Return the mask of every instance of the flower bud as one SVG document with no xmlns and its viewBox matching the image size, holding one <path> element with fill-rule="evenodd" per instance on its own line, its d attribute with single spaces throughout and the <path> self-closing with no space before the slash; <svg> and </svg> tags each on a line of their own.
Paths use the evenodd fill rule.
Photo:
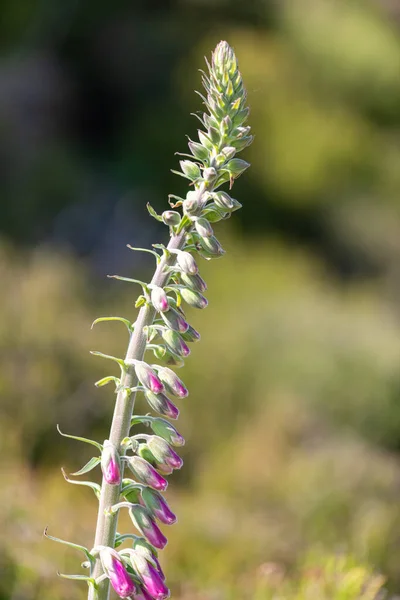
<svg viewBox="0 0 400 600">
<path fill-rule="evenodd" d="M 137 480 L 157 490 L 165 491 L 169 483 L 145 460 L 139 456 L 133 456 L 127 458 L 128 465 Z"/>
<path fill-rule="evenodd" d="M 176 522 L 176 516 L 171 510 L 163 496 L 158 492 L 147 487 L 142 490 L 142 498 L 144 503 L 146 507 L 152 515 L 160 521 L 165 524 L 170 525 Z"/>
<path fill-rule="evenodd" d="M 169 329 L 165 329 L 160 333 L 163 339 L 171 350 L 179 356 L 185 357 L 190 354 L 190 349 L 181 337 L 176 331 Z"/>
<path fill-rule="evenodd" d="M 199 178 L 201 174 L 199 166 L 195 163 L 191 161 L 187 160 L 184 160 L 180 161 L 180 166 L 185 176 L 191 180 L 194 181 Z"/>
<path fill-rule="evenodd" d="M 176 429 L 173 425 L 164 419 L 160 418 L 153 418 L 150 423 L 151 428 L 155 434 L 161 437 L 171 444 L 175 446 L 183 446 L 185 442 L 183 437 Z"/>
<path fill-rule="evenodd" d="M 125 499 L 129 502 L 133 504 L 137 504 L 140 500 L 140 492 L 139 488 L 132 488 L 132 489 L 128 491 L 129 492 L 123 494 Z"/>
<path fill-rule="evenodd" d="M 189 325 L 182 315 L 179 312 L 172 308 L 171 307 L 168 311 L 161 314 L 163 320 L 169 328 L 180 333 L 183 333 L 187 331 L 189 327 Z"/>
<path fill-rule="evenodd" d="M 180 273 L 180 278 L 183 284 L 191 289 L 195 291 L 204 292 L 208 288 L 206 283 L 199 274 L 194 275 L 190 275 L 184 272 Z"/>
<path fill-rule="evenodd" d="M 143 589 L 147 591 L 150 595 L 150 596 L 156 600 L 163 600 L 169 596 L 169 590 L 166 586 L 155 567 L 150 564 L 140 553 L 132 551 L 129 555 L 131 564 L 134 570 L 137 574 L 142 583 Z"/>
<path fill-rule="evenodd" d="M 151 596 L 149 595 L 147 591 L 142 588 L 140 588 L 140 590 L 131 598 L 134 600 L 153 600 Z"/>
<path fill-rule="evenodd" d="M 204 218 L 198 218 L 195 222 L 195 228 L 198 234 L 203 237 L 209 237 L 213 235 L 213 230 L 208 220 Z"/>
<path fill-rule="evenodd" d="M 201 245 L 207 254 L 215 258 L 217 257 L 221 257 L 225 252 L 221 245 L 215 236 L 209 237 L 200 237 L 199 240 Z"/>
<path fill-rule="evenodd" d="M 101 457 L 101 468 L 103 475 L 104 479 L 107 484 L 114 485 L 119 485 L 121 481 L 120 461 L 120 457 L 118 452 L 114 445 L 108 440 L 105 440 Z"/>
<path fill-rule="evenodd" d="M 202 145 L 196 142 L 190 141 L 189 141 L 188 145 L 191 152 L 194 156 L 196 158 L 202 161 L 203 161 L 208 158 L 209 154 L 208 150 Z"/>
<path fill-rule="evenodd" d="M 207 182 L 212 182 L 217 176 L 217 172 L 215 168 L 213 167 L 203 168 L 203 179 Z"/>
<path fill-rule="evenodd" d="M 179 212 L 175 211 L 167 210 L 169 211 L 164 211 L 161 216 L 164 223 L 169 226 L 173 227 L 179 224 L 181 220 L 181 216 Z"/>
<path fill-rule="evenodd" d="M 157 345 L 153 350 L 155 357 L 159 359 L 162 359 L 169 365 L 180 367 L 184 366 L 184 361 L 180 357 L 169 350 L 166 346 L 162 345 Z M 181 335 L 186 335 L 185 333 Z"/>
<path fill-rule="evenodd" d="M 140 505 L 135 505 L 129 509 L 129 514 L 134 525 L 154 547 L 160 549 L 164 548 L 167 542 L 167 538 L 163 534 L 150 515 L 147 509 L 146 509 Z"/>
<path fill-rule="evenodd" d="M 149 391 L 146 391 L 145 396 L 147 401 L 150 406 L 154 411 L 173 419 L 177 419 L 179 415 L 179 411 L 178 409 L 165 394 L 155 394 Z"/>
<path fill-rule="evenodd" d="M 154 370 L 146 363 L 143 361 L 135 361 L 135 371 L 138 378 L 141 384 L 146 388 L 155 394 L 161 393 L 164 389 L 164 387 Z"/>
<path fill-rule="evenodd" d="M 99 553 L 100 559 L 105 573 L 110 580 L 112 586 L 120 598 L 127 598 L 133 595 L 136 591 L 136 587 L 125 566 L 119 554 L 113 549 L 109 547 L 103 547 Z"/>
<path fill-rule="evenodd" d="M 233 158 L 236 153 L 236 148 L 235 148 L 232 146 L 225 146 L 221 151 L 221 152 L 224 156 L 226 160 Z"/>
<path fill-rule="evenodd" d="M 199 341 L 201 337 L 199 332 L 198 332 L 191 326 L 190 325 L 188 331 L 183 334 L 182 333 L 182 338 L 187 342 L 194 342 Z"/>
<path fill-rule="evenodd" d="M 226 211 L 232 211 L 234 208 L 234 203 L 232 198 L 224 191 L 220 191 L 219 192 L 215 192 L 212 196 L 215 203 L 218 207 Z"/>
<path fill-rule="evenodd" d="M 240 176 L 250 165 L 250 164 L 243 160 L 241 159 L 235 158 L 231 160 L 230 160 L 225 167 L 229 172 L 232 178 L 236 178 Z"/>
<path fill-rule="evenodd" d="M 152 436 L 147 440 L 147 445 L 150 451 L 158 463 L 165 464 L 169 466 L 174 469 L 179 469 L 183 466 L 183 461 L 179 455 L 171 448 L 165 440 L 160 437 L 156 436 Z"/>
<path fill-rule="evenodd" d="M 198 271 L 198 267 L 194 258 L 189 252 L 179 250 L 177 253 L 177 265 L 181 268 L 183 272 L 193 275 L 197 274 Z"/>
<path fill-rule="evenodd" d="M 180 293 L 184 301 L 189 305 L 193 307 L 201 309 L 205 308 L 208 304 L 207 300 L 204 296 L 199 293 L 187 288 L 181 288 Z"/>
<path fill-rule="evenodd" d="M 159 312 L 163 312 L 168 311 L 169 307 L 167 294 L 162 287 L 154 286 L 151 290 L 151 301 L 155 309 Z"/>
<path fill-rule="evenodd" d="M 167 391 L 177 397 L 183 398 L 188 396 L 188 391 L 180 378 L 172 370 L 167 367 L 159 367 L 157 372 L 158 376 L 164 385 Z"/>
</svg>

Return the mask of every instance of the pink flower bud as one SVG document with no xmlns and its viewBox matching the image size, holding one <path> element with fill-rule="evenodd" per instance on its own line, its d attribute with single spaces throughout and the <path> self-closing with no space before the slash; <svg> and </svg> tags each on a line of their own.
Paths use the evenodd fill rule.
<svg viewBox="0 0 400 600">
<path fill-rule="evenodd" d="M 142 497 L 143 501 L 150 512 L 153 515 L 161 522 L 168 525 L 172 524 L 176 522 L 176 516 L 171 510 L 168 504 L 162 495 L 158 492 L 147 487 L 142 490 Z"/>
<path fill-rule="evenodd" d="M 189 325 L 183 316 L 177 311 L 171 308 L 169 310 L 161 314 L 163 320 L 167 326 L 171 329 L 180 333 L 184 333 L 189 329 Z"/>
<path fill-rule="evenodd" d="M 142 587 L 150 594 L 150 596 L 156 600 L 163 600 L 169 596 L 169 590 L 155 567 L 148 562 L 144 556 L 137 552 L 130 552 L 130 561 L 132 566 L 142 583 Z"/>
<path fill-rule="evenodd" d="M 190 354 L 190 349 L 181 337 L 177 332 L 170 329 L 165 329 L 160 333 L 163 339 L 171 350 L 179 356 L 185 357 Z"/>
<path fill-rule="evenodd" d="M 135 371 L 138 378 L 141 384 L 152 392 L 156 394 L 160 393 L 164 390 L 164 386 L 153 369 L 149 365 L 143 361 L 135 361 Z"/>
<path fill-rule="evenodd" d="M 142 589 L 140 589 L 140 591 L 136 594 L 133 596 L 133 600 L 153 600 L 153 598 L 148 594 L 146 590 Z"/>
<path fill-rule="evenodd" d="M 101 562 L 105 573 L 109 579 L 114 589 L 120 598 L 127 598 L 133 595 L 137 590 L 135 585 L 123 563 L 122 559 L 116 551 L 108 547 L 103 547 L 99 553 Z"/>
<path fill-rule="evenodd" d="M 129 511 L 133 524 L 137 528 L 154 547 L 160 549 L 164 548 L 167 542 L 167 538 L 163 534 L 152 518 L 147 510 L 143 507 L 139 505 L 134 505 Z"/>
<path fill-rule="evenodd" d="M 118 453 L 115 447 L 109 440 L 105 440 L 101 457 L 101 468 L 103 475 L 104 479 L 107 484 L 115 485 L 119 485 L 121 481 L 120 462 L 120 458 Z"/>
<path fill-rule="evenodd" d="M 179 410 L 168 397 L 164 394 L 153 394 L 152 392 L 146 391 L 145 396 L 147 401 L 153 410 L 161 414 L 169 417 L 173 419 L 177 419 L 179 415 Z"/>
<path fill-rule="evenodd" d="M 151 301 L 156 311 L 160 312 L 164 312 L 169 310 L 169 306 L 168 299 L 167 295 L 163 288 L 156 286 L 151 289 Z"/>
<path fill-rule="evenodd" d="M 198 332 L 191 326 L 189 326 L 189 328 L 186 333 L 181 334 L 183 339 L 187 342 L 194 342 L 199 341 L 201 337 L 199 332 Z"/>
<path fill-rule="evenodd" d="M 179 469 L 183 466 L 183 461 L 179 455 L 173 450 L 165 440 L 160 437 L 156 436 L 151 436 L 148 440 L 147 445 L 151 452 L 154 457 L 158 463 L 165 464 L 175 469 Z"/>
<path fill-rule="evenodd" d="M 167 367 L 163 367 L 158 369 L 157 374 L 160 379 L 168 392 L 174 395 L 174 396 L 182 398 L 187 397 L 188 393 L 187 389 L 180 378 L 172 370 Z"/>
<path fill-rule="evenodd" d="M 137 480 L 157 490 L 163 491 L 167 488 L 168 484 L 165 478 L 160 475 L 146 460 L 139 456 L 133 456 L 128 458 L 128 465 Z"/>
<path fill-rule="evenodd" d="M 208 303 L 207 299 L 200 293 L 187 288 L 180 288 L 180 292 L 183 299 L 188 304 L 193 307 L 201 309 L 207 307 Z"/>
<path fill-rule="evenodd" d="M 184 285 L 195 291 L 202 292 L 206 291 L 207 287 L 207 284 L 199 274 L 192 275 L 182 272 L 180 275 L 181 280 Z"/>
<path fill-rule="evenodd" d="M 175 446 L 183 446 L 185 443 L 183 436 L 179 433 L 173 425 L 166 420 L 161 418 L 153 418 L 150 423 L 151 428 L 155 434 L 161 437 L 171 444 Z"/>
</svg>

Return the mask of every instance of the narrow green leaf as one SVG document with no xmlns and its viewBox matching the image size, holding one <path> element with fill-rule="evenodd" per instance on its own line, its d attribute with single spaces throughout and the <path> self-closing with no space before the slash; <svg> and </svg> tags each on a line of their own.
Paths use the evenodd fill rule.
<svg viewBox="0 0 400 600">
<path fill-rule="evenodd" d="M 73 575 L 65 574 L 58 572 L 57 571 L 57 575 L 62 578 L 73 580 L 76 580 L 85 581 L 89 584 L 96 585 L 96 583 L 94 579 L 88 576 L 82 575 Z"/>
<path fill-rule="evenodd" d="M 47 532 L 48 528 L 46 527 L 43 535 L 47 538 L 58 543 L 60 543 L 68 546 L 78 550 L 84 553 L 87 559 L 91 562 L 93 562 L 94 558 L 86 547 L 70 542 L 57 538 L 48 534 Z"/>
<path fill-rule="evenodd" d="M 131 245 L 127 244 L 127 246 L 130 250 L 137 251 L 145 252 L 150 253 L 156 257 L 157 263 L 158 264 L 160 260 L 160 257 L 158 253 L 150 249 L 133 247 Z"/>
<path fill-rule="evenodd" d="M 84 474 L 91 471 L 94 468 L 102 461 L 99 457 L 94 457 L 89 460 L 87 464 L 78 471 L 71 474 L 77 476 Z"/>
<path fill-rule="evenodd" d="M 65 437 L 86 443 L 87 443 L 94 446 L 101 452 L 103 448 L 103 447 L 100 443 L 96 442 L 96 441 L 81 437 L 63 433 L 60 429 L 58 423 L 57 425 L 57 429 L 60 434 L 64 437 Z"/>
<path fill-rule="evenodd" d="M 98 499 L 100 498 L 101 489 L 100 485 L 94 482 L 87 481 L 83 481 L 70 479 L 63 468 L 61 470 L 64 478 L 67 482 L 73 484 L 77 485 L 81 485 L 89 487 L 93 490 L 95 494 Z"/>
<path fill-rule="evenodd" d="M 97 318 L 92 324 L 91 329 L 96 324 L 100 322 L 115 321 L 119 321 L 123 323 L 127 328 L 129 333 L 131 333 L 133 329 L 133 326 L 131 322 L 127 319 L 120 317 L 100 317 L 102 318 Z"/>
<path fill-rule="evenodd" d="M 136 279 L 121 276 L 115 275 L 107 275 L 108 278 L 110 278 L 114 279 L 131 283 L 135 283 L 141 286 L 146 293 L 148 291 L 148 287 L 146 283 Z"/>
<path fill-rule="evenodd" d="M 162 217 L 159 215 L 157 213 L 154 209 L 150 204 L 151 203 L 147 203 L 146 206 L 148 211 L 150 215 L 158 221 L 162 222 Z"/>
<path fill-rule="evenodd" d="M 120 384 L 120 379 L 114 376 L 107 376 L 97 381 L 94 385 L 97 387 L 102 387 L 113 381 L 115 384 L 117 388 Z"/>
<path fill-rule="evenodd" d="M 124 360 L 113 356 L 104 354 L 98 351 L 90 351 L 91 355 L 97 356 L 111 360 L 119 364 L 123 372 L 124 370 L 125 372 L 126 366 Z"/>
</svg>

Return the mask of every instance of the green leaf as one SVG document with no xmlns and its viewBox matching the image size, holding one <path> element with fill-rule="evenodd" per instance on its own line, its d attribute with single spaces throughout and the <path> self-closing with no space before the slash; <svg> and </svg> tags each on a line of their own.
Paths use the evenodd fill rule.
<svg viewBox="0 0 400 600">
<path fill-rule="evenodd" d="M 101 461 L 102 460 L 98 457 L 92 457 L 84 467 L 78 471 L 71 474 L 77 476 L 84 474 L 90 471 L 98 465 Z"/>
<path fill-rule="evenodd" d="M 107 355 L 97 351 L 90 351 L 91 355 L 97 356 L 111 360 L 118 363 L 120 366 L 123 372 L 126 370 L 126 366 L 124 360 L 110 355 Z"/>
<path fill-rule="evenodd" d="M 127 328 L 129 333 L 131 333 L 133 329 L 133 326 L 131 322 L 127 319 L 120 317 L 100 317 L 102 318 L 97 318 L 92 324 L 91 329 L 96 324 L 100 322 L 115 321 L 119 321 L 123 323 Z"/>
<path fill-rule="evenodd" d="M 127 244 L 127 246 L 130 250 L 137 251 L 145 252 L 150 253 L 156 257 L 157 263 L 158 264 L 160 260 L 160 257 L 158 253 L 150 249 L 142 248 L 138 248 L 130 246 L 132 245 Z"/>
<path fill-rule="evenodd" d="M 136 279 L 121 276 L 115 275 L 107 275 L 108 278 L 112 278 L 118 280 L 131 283 L 135 283 L 139 285 L 143 288 L 144 292 L 148 292 L 148 286 L 146 283 Z"/>
<path fill-rule="evenodd" d="M 87 559 L 88 560 L 92 563 L 94 559 L 94 558 L 86 547 L 70 542 L 57 538 L 52 536 L 47 533 L 48 528 L 46 527 L 43 535 L 47 538 L 58 543 L 60 543 L 68 546 L 78 550 L 84 553 Z"/>
<path fill-rule="evenodd" d="M 62 578 L 73 580 L 76 580 L 85 581 L 89 584 L 96 585 L 96 583 L 94 579 L 90 577 L 83 575 L 73 575 L 65 574 L 58 572 L 57 571 L 57 575 Z"/>
<path fill-rule="evenodd" d="M 148 211 L 150 215 L 158 221 L 162 222 L 162 217 L 159 215 L 157 213 L 150 204 L 151 203 L 147 203 L 146 206 Z"/>
<path fill-rule="evenodd" d="M 103 447 L 100 443 L 96 442 L 96 441 L 81 437 L 63 433 L 60 429 L 58 423 L 57 425 L 57 429 L 60 434 L 64 437 L 65 437 L 86 443 L 87 443 L 94 446 L 101 452 L 102 452 Z"/>
<path fill-rule="evenodd" d="M 114 376 L 107 376 L 97 381 L 94 385 L 97 387 L 102 387 L 113 381 L 115 384 L 117 388 L 119 386 L 121 382 L 120 379 Z"/>
<path fill-rule="evenodd" d="M 93 490 L 95 494 L 98 499 L 100 498 L 101 489 L 100 485 L 94 482 L 86 481 L 74 480 L 69 478 L 63 468 L 61 470 L 64 478 L 67 482 L 73 484 L 77 485 L 81 485 L 89 487 Z"/>
<path fill-rule="evenodd" d="M 142 295 L 140 295 L 137 299 L 135 303 L 135 308 L 139 308 L 145 304 L 146 304 L 146 298 Z"/>
</svg>

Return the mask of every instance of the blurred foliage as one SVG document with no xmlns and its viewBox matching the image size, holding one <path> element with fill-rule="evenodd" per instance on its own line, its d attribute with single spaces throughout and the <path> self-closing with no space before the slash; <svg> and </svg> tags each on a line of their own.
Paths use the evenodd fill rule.
<svg viewBox="0 0 400 600">
<path fill-rule="evenodd" d="M 109 373 L 109 365 L 90 356 L 89 349 L 123 355 L 128 337 L 121 324 L 90 325 L 97 316 L 115 314 L 134 318 L 134 288 L 104 279 L 112 271 L 141 278 L 149 275 L 153 259 L 124 250 L 126 242 L 138 246 L 165 240 L 166 232 L 148 221 L 144 202 L 165 207 L 167 192 L 182 193 L 185 185 L 170 173 L 177 150 L 185 150 L 185 133 L 194 138 L 197 125 L 189 113 L 202 107 L 192 90 L 198 87 L 203 59 L 222 37 L 235 47 L 248 90 L 255 141 L 245 156 L 253 166 L 234 188 L 245 209 L 221 229 L 226 258 L 201 267 L 210 289 L 208 311 L 189 315 L 204 339 L 194 349 L 182 376 L 192 392 L 182 404 L 179 428 L 187 439 L 184 469 L 174 476 L 168 494 L 180 521 L 168 531 L 170 542 L 162 557 L 175 598 L 182 600 L 382 600 L 400 595 L 400 512 L 397 501 L 400 482 L 400 283 L 400 10 L 393 0 L 250 0 L 162 0 L 113 2 L 3 1 L 0 11 L 0 171 L 2 179 L 0 265 L 0 396 L 1 479 L 0 494 L 0 600 L 84 600 L 85 588 L 55 578 L 55 571 L 76 572 L 80 558 L 41 537 L 45 524 L 53 535 L 91 545 L 95 521 L 96 500 L 90 491 L 64 483 L 58 467 L 74 471 L 90 457 L 88 449 L 56 435 L 56 422 L 68 433 L 106 437 L 113 406 L 111 389 L 96 390 L 92 382 Z M 131 526 L 123 516 L 120 530 Z"/>
</svg>

